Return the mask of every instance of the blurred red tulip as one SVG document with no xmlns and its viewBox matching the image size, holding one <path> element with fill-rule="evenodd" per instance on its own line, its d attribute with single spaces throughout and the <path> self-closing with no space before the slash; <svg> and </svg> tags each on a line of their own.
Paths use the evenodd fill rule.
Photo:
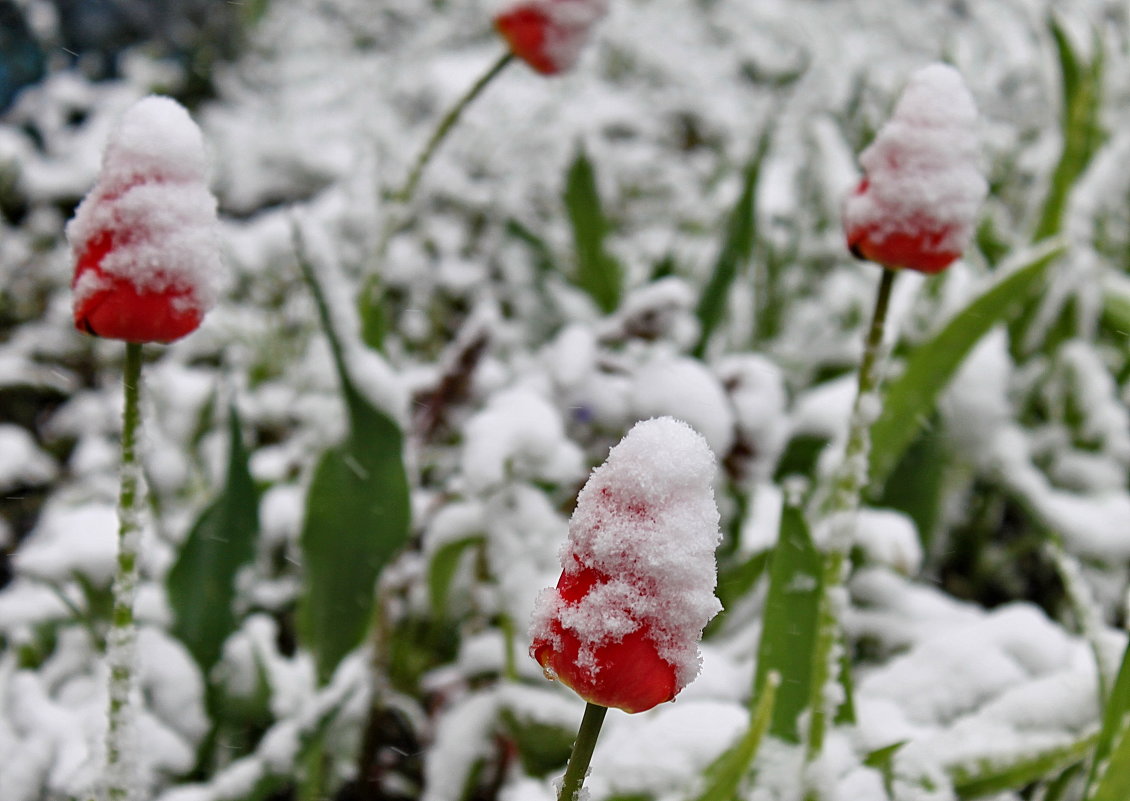
<svg viewBox="0 0 1130 801">
<path fill-rule="evenodd" d="M 495 16 L 494 25 L 514 55 L 524 61 L 537 72 L 546 75 L 554 75 L 569 69 L 575 64 L 589 36 L 592 26 L 607 13 L 607 0 L 525 0 L 508 6 Z"/>
</svg>

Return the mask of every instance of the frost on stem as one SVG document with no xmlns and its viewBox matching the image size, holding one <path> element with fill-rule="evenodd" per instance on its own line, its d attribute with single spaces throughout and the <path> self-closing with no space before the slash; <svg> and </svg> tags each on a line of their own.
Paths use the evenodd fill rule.
<svg viewBox="0 0 1130 801">
<path fill-rule="evenodd" d="M 118 508 L 119 526 L 117 566 L 113 586 L 113 604 L 110 630 L 107 636 L 106 657 L 109 672 L 106 744 L 106 765 L 103 779 L 107 801 L 130 801 L 136 776 L 136 707 L 132 702 L 136 657 L 136 632 L 133 616 L 133 607 L 137 584 L 141 525 L 140 513 L 144 479 L 137 455 L 137 446 L 140 424 L 141 344 L 131 343 L 126 348 L 122 442 L 121 482 Z"/>
<path fill-rule="evenodd" d="M 977 110 L 960 74 L 950 66 L 935 63 L 913 73 L 890 119 L 882 128 L 873 143 L 859 157 L 865 176 L 844 203 L 843 218 L 848 248 L 857 256 L 893 269 L 905 268 L 933 274 L 944 269 L 961 255 L 972 235 L 978 211 L 988 189 L 978 165 Z"/>
<path fill-rule="evenodd" d="M 720 540 L 719 517 L 711 486 L 716 470 L 713 454 L 703 437 L 685 424 L 667 416 L 638 423 L 593 473 L 580 493 L 561 560 L 563 571 L 556 587 L 543 590 L 535 605 L 531 627 L 531 654 L 547 671 L 592 703 L 638 713 L 671 699 L 699 673 L 701 659 L 697 645 L 706 624 L 722 607 L 713 593 L 716 583 L 715 549 Z"/>
<path fill-rule="evenodd" d="M 129 108 L 107 143 L 98 182 L 81 204 L 65 230 L 77 260 L 73 279 L 75 327 L 96 336 L 133 342 L 170 342 L 193 332 L 216 301 L 222 274 L 217 235 L 216 201 L 206 185 L 206 161 L 201 133 L 182 106 L 167 97 L 148 96 Z"/>
</svg>

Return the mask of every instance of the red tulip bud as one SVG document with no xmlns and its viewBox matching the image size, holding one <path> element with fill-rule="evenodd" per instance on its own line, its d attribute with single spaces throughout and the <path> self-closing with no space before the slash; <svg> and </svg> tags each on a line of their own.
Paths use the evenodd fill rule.
<svg viewBox="0 0 1130 801">
<path fill-rule="evenodd" d="M 638 423 L 592 474 L 579 496 L 562 557 L 563 572 L 556 587 L 544 590 L 537 600 L 531 625 L 531 654 L 551 678 L 557 678 L 591 703 L 638 713 L 674 698 L 697 674 L 701 663 L 697 645 L 704 627 L 721 607 L 713 592 L 716 583 L 715 548 L 720 540 L 719 517 L 711 486 L 715 471 L 714 457 L 704 438 L 684 423 L 665 417 Z"/>
<path fill-rule="evenodd" d="M 92 335 L 132 342 L 171 342 L 195 330 L 215 300 L 222 268 L 216 235 L 216 202 L 205 182 L 206 164 L 201 133 L 182 106 L 170 99 L 151 95 L 129 108 L 107 145 L 98 182 L 77 209 L 66 231 L 77 261 L 73 281 L 75 326 Z"/>
<path fill-rule="evenodd" d="M 892 269 L 907 268 L 926 273 L 940 272 L 957 259 L 968 245 L 987 186 L 977 164 L 977 113 L 973 99 L 958 72 L 950 66 L 934 64 L 914 72 L 890 119 L 859 158 L 866 175 L 845 202 L 843 216 L 847 245 L 853 254 Z"/>
<path fill-rule="evenodd" d="M 540 74 L 553 75 L 568 70 L 575 64 L 594 24 L 608 12 L 607 0 L 521 0 L 506 5 L 494 18 L 495 27 L 507 43 L 512 53 Z"/>
</svg>

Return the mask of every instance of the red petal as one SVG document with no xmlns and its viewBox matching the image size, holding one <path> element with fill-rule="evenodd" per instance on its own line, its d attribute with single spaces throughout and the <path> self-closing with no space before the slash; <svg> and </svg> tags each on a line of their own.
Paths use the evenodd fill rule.
<svg viewBox="0 0 1130 801">
<path fill-rule="evenodd" d="M 530 653 L 540 664 L 587 701 L 633 713 L 645 711 L 674 698 L 677 686 L 674 666 L 662 658 L 646 627 L 641 627 L 618 641 L 595 648 L 596 671 L 578 665 L 580 641 L 574 632 L 553 621 L 551 625 L 556 640 L 561 644 L 558 650 L 548 640 L 534 640 Z M 587 594 L 594 585 L 608 580 L 598 571 L 582 567 L 578 571 L 563 573 L 556 589 L 565 603 L 575 603 Z"/>
<path fill-rule="evenodd" d="M 202 314 L 195 304 L 183 302 L 190 295 L 187 290 L 174 287 L 157 292 L 141 291 L 130 280 L 107 274 L 101 269 L 101 261 L 112 249 L 113 237 L 107 232 L 92 238 L 87 248 L 78 258 L 72 287 L 86 274 L 91 272 L 98 277 L 99 288 L 84 295 L 74 306 L 74 323 L 78 330 L 100 337 L 138 343 L 156 342 L 163 343 L 171 342 L 193 332 L 201 324 Z"/>
<path fill-rule="evenodd" d="M 546 51 L 547 33 L 550 23 L 544 12 L 535 7 L 520 6 L 515 9 L 499 15 L 494 20 L 495 27 L 507 43 L 511 52 L 540 74 L 551 75 L 560 72 L 561 68 Z"/>
<path fill-rule="evenodd" d="M 888 233 L 881 238 L 876 238 L 876 226 L 860 226 L 846 232 L 848 249 L 858 258 L 865 259 L 893 269 L 904 268 L 932 275 L 943 270 L 960 257 L 961 253 L 942 246 L 951 233 L 948 229 L 931 228 L 925 222 L 906 226 L 915 233 L 897 232 Z"/>
</svg>

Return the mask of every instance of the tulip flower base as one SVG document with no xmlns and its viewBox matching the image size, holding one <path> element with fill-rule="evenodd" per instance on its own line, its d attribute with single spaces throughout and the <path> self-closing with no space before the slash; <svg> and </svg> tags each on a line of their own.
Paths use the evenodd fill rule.
<svg viewBox="0 0 1130 801">
<path fill-rule="evenodd" d="M 674 698 L 677 691 L 675 666 L 662 658 L 656 645 L 643 628 L 627 633 L 619 641 L 598 645 L 590 657 L 596 665 L 618 667 L 589 672 L 576 670 L 582 645 L 577 635 L 556 620 L 551 622 L 552 638 L 535 642 L 531 649 L 531 656 L 542 665 L 547 677 L 560 680 L 584 698 L 605 706 L 618 708 L 628 712 L 644 711 Z M 556 589 L 566 605 L 579 603 L 597 584 L 606 585 L 610 579 L 594 570 L 583 570 L 573 573 L 564 573 Z"/>
</svg>

